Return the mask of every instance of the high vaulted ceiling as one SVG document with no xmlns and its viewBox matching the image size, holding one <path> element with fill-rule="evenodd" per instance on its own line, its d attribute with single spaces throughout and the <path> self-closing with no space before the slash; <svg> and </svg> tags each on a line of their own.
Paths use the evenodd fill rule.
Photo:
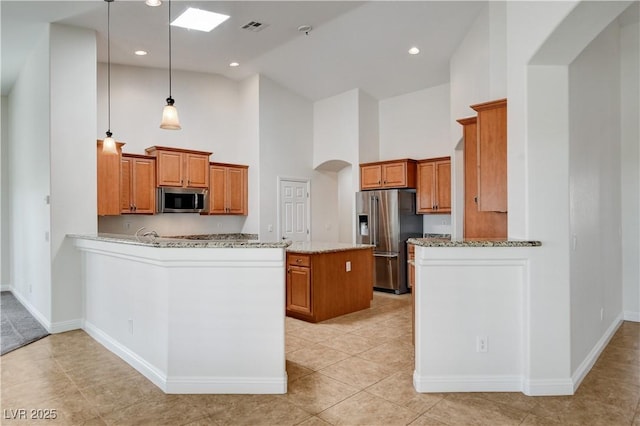
<svg viewBox="0 0 640 426">
<path fill-rule="evenodd" d="M 189 6 L 230 15 L 230 19 L 209 33 L 172 27 L 172 68 L 219 74 L 238 81 L 258 72 L 311 100 L 322 99 L 358 87 L 378 99 L 382 99 L 442 84 L 449 80 L 449 58 L 487 2 L 481 1 L 371 1 L 205 1 L 173 0 L 171 13 L 174 18 Z M 81 1 L 1 1 L 0 3 L 1 26 L 2 93 L 7 95 L 27 56 L 50 22 L 92 29 L 97 32 L 98 61 L 107 61 L 107 3 L 101 0 Z M 149 67 L 168 68 L 168 1 L 157 7 L 146 6 L 143 0 L 130 1 L 116 0 L 111 5 L 111 63 Z M 263 31 L 253 32 L 240 28 L 251 20 L 267 24 Z M 415 45 L 422 51 L 417 55 L 409 55 L 406 50 Z M 308 25 L 313 28 L 308 34 L 298 31 L 300 25 Z M 132 53 L 139 48 L 148 51 L 148 56 L 136 56 Z M 241 65 L 231 69 L 229 62 L 238 61 Z"/>
</svg>

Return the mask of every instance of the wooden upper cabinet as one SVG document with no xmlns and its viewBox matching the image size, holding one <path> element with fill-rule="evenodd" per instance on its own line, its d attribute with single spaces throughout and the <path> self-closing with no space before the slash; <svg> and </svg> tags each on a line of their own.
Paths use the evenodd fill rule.
<svg viewBox="0 0 640 426">
<path fill-rule="evenodd" d="M 122 147 L 124 143 L 116 142 L 117 154 L 102 153 L 102 140 L 97 140 L 97 215 L 120 215 L 120 163 Z"/>
<path fill-rule="evenodd" d="M 248 166 L 231 164 L 217 163 L 210 163 L 209 209 L 208 215 L 248 215 Z"/>
<path fill-rule="evenodd" d="M 450 157 L 442 157 L 440 158 L 422 160 L 417 163 L 417 213 L 423 214 L 436 213 L 451 213 L 451 166 Z"/>
<path fill-rule="evenodd" d="M 131 154 L 123 154 L 121 165 L 121 213 L 126 214 L 154 214 L 156 207 L 156 197 L 155 184 L 156 172 L 155 168 L 156 160 L 154 157 Z"/>
<path fill-rule="evenodd" d="M 361 190 L 396 188 L 416 188 L 416 160 L 404 159 L 398 160 L 361 164 L 360 169 Z"/>
<path fill-rule="evenodd" d="M 146 153 L 150 156 L 156 157 L 157 161 L 156 165 L 157 185 L 160 186 L 179 187 L 198 188 L 207 188 L 209 185 L 209 160 L 210 152 L 197 151 L 166 147 L 154 146 L 146 149 Z"/>
<path fill-rule="evenodd" d="M 464 238 L 507 238 L 507 213 L 495 212 L 484 212 L 478 210 L 477 153 L 477 117 L 468 118 L 457 120 L 463 127 L 464 149 Z"/>
<path fill-rule="evenodd" d="M 209 185 L 209 154 L 205 154 L 185 153 L 186 174 L 187 186 L 197 188 L 207 188 Z"/>
<path fill-rule="evenodd" d="M 477 155 L 478 211 L 507 212 L 507 99 L 501 99 L 471 106 L 477 113 Z"/>
</svg>

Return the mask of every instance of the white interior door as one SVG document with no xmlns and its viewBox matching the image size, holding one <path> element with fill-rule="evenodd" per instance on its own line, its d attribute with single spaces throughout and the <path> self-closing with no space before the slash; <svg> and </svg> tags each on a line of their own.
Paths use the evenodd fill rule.
<svg viewBox="0 0 640 426">
<path fill-rule="evenodd" d="M 310 241 L 310 236 L 309 223 L 310 219 L 309 198 L 309 180 L 296 180 L 280 179 L 280 220 L 279 218 L 281 239 L 296 241 Z"/>
</svg>

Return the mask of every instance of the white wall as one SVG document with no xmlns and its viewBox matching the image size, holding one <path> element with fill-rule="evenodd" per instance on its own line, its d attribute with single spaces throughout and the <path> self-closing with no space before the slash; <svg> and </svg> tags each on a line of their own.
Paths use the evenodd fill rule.
<svg viewBox="0 0 640 426">
<path fill-rule="evenodd" d="M 353 164 L 357 164 L 359 151 L 359 95 L 359 91 L 355 89 L 338 95 L 318 101 L 313 104 L 313 165 L 314 169 L 328 161 L 340 160 Z"/>
<path fill-rule="evenodd" d="M 402 158 L 422 159 L 449 156 L 453 157 L 450 141 L 450 85 L 445 84 L 383 100 L 379 102 L 380 128 L 380 160 L 388 160 Z M 451 214 L 439 214 L 437 215 L 423 215 L 423 231 L 426 233 L 451 234 Z"/>
<path fill-rule="evenodd" d="M 477 17 L 465 37 L 452 56 L 450 62 L 450 135 L 448 142 L 452 151 L 452 212 L 450 220 L 450 232 L 455 238 L 462 237 L 464 220 L 464 168 L 462 136 L 462 126 L 455 120 L 477 115 L 475 111 L 471 109 L 470 105 L 506 97 L 507 46 L 506 2 L 489 2 Z M 432 229 L 432 225 L 425 222 L 425 228 Z"/>
<path fill-rule="evenodd" d="M 259 212 L 260 204 L 259 177 L 260 179 L 260 154 L 259 131 L 259 75 L 253 75 L 240 83 L 239 93 L 240 99 L 240 122 L 242 124 L 239 129 L 238 139 L 245 148 L 241 159 L 252 166 L 248 168 L 248 188 L 249 194 L 248 207 L 250 214 L 246 217 L 242 231 L 246 233 L 256 233 L 260 228 L 260 215 L 251 213 Z"/>
<path fill-rule="evenodd" d="M 122 152 L 144 154 L 145 148 L 156 145 L 192 149 L 212 152 L 211 161 L 249 165 L 249 216 L 201 216 L 197 214 L 163 215 L 125 215 L 99 218 L 98 227 L 99 232 L 122 233 L 133 233 L 142 226 L 155 230 L 162 235 L 220 233 L 258 233 L 258 176 L 259 170 L 257 139 L 257 116 L 257 87 L 254 79 L 239 83 L 218 75 L 173 70 L 172 91 L 183 130 L 170 131 L 159 129 L 161 114 L 168 92 L 167 70 L 117 65 L 111 64 L 111 130 L 116 140 L 126 142 Z M 107 127 L 107 65 L 100 63 L 98 67 L 98 97 L 97 128 L 93 131 L 98 139 L 104 138 Z"/>
<path fill-rule="evenodd" d="M 78 272 L 80 268 L 80 254 L 66 237 L 68 233 L 95 233 L 97 229 L 96 180 L 96 152 L 94 140 L 96 125 L 95 115 L 96 105 L 96 39 L 94 31 L 58 25 L 51 25 L 50 36 L 50 94 L 51 108 L 50 137 L 51 231 L 52 317 L 52 331 L 64 331 L 82 326 L 82 285 Z"/>
<path fill-rule="evenodd" d="M 571 349 L 572 371 L 576 370 L 610 325 L 622 312 L 621 256 L 621 243 L 620 138 L 620 73 L 619 28 L 615 21 L 589 45 L 569 66 L 570 172 L 570 230 L 575 246 L 571 253 Z"/>
<path fill-rule="evenodd" d="M 376 161 L 378 142 L 371 124 L 375 120 L 370 117 L 374 108 L 368 97 L 362 101 L 363 108 L 368 108 L 369 115 L 364 111 L 361 118 L 361 99 L 359 90 L 355 89 L 338 95 L 318 101 L 313 104 L 313 168 L 319 172 L 331 172 L 335 174 L 336 190 L 337 197 L 321 201 L 325 216 L 322 223 L 332 222 L 338 224 L 338 229 L 333 229 L 334 232 L 324 235 L 343 242 L 354 242 L 353 231 L 355 192 L 359 191 L 359 164 L 361 155 L 369 161 Z M 368 116 L 368 123 L 363 123 L 363 130 L 369 131 L 370 138 L 360 138 L 361 120 Z M 314 225 L 314 239 L 318 236 Z"/>
<path fill-rule="evenodd" d="M 621 76 L 621 178 L 622 203 L 621 207 L 622 219 L 622 267 L 624 315 L 626 320 L 640 321 L 640 119 L 640 110 L 639 105 L 640 95 L 639 80 L 640 70 L 640 48 L 639 43 L 640 37 L 639 24 L 623 25 L 620 30 Z M 636 9 L 636 20 L 638 13 Z"/>
<path fill-rule="evenodd" d="M 10 237 L 9 218 L 9 198 L 8 143 L 9 138 L 8 121 L 8 97 L 2 95 L 0 110 L 1 115 L 0 124 L 0 228 L 0 288 L 4 289 L 10 287 L 10 258 L 9 241 Z"/>
<path fill-rule="evenodd" d="M 286 89 L 264 76 L 260 76 L 259 91 L 260 184 L 260 239 L 267 241 L 279 240 L 280 236 L 274 231 L 278 229 L 278 177 L 301 178 L 312 179 L 313 110 L 312 103 L 304 98 Z M 320 200 L 315 197 L 316 189 L 321 195 L 323 182 L 319 180 L 311 182 L 311 210 Z M 269 232 L 269 225 L 273 227 L 273 232 Z"/>
<path fill-rule="evenodd" d="M 451 155 L 450 132 L 449 124 L 451 120 L 449 108 L 450 102 L 450 84 L 445 84 L 383 100 L 379 102 L 380 125 L 380 160 L 387 160 L 402 158 L 411 158 L 417 160 Z"/>
<path fill-rule="evenodd" d="M 11 266 L 11 280 L 12 292 L 30 308 L 34 310 L 38 319 L 45 323 L 51 322 L 51 267 L 50 244 L 45 237 L 51 230 L 49 205 L 44 201 L 50 193 L 50 139 L 49 28 L 47 27 L 22 69 L 8 99 L 8 152 L 9 206 Z"/>
</svg>

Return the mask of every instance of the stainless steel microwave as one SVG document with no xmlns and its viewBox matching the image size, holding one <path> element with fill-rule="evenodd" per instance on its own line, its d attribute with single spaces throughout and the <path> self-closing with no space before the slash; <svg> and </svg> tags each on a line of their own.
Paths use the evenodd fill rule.
<svg viewBox="0 0 640 426">
<path fill-rule="evenodd" d="M 195 188 L 182 188 L 162 187 L 157 189 L 157 213 L 199 213 L 207 210 L 208 190 Z"/>
</svg>

